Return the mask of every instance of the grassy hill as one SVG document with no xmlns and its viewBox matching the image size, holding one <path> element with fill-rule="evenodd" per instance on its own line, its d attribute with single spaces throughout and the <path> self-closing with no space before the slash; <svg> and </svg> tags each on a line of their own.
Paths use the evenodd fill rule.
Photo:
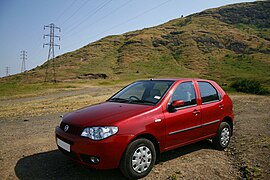
<svg viewBox="0 0 270 180">
<path fill-rule="evenodd" d="M 75 81 L 79 79 L 97 78 L 102 74 L 109 81 L 125 81 L 144 78 L 171 77 L 198 77 L 211 79 L 215 80 L 221 84 L 229 84 L 235 80 L 241 78 L 249 78 L 257 80 L 264 84 L 265 87 L 270 87 L 270 1 L 258 1 L 256 2 L 235 4 L 208 10 L 185 17 L 172 20 L 159 26 L 144 29 L 130 32 L 121 35 L 109 36 L 87 45 L 75 51 L 56 57 L 57 81 Z M 13 82 L 30 83 L 43 82 L 47 63 L 44 64 L 23 74 L 14 75 L 6 78 L 1 78 L 0 82 L 4 83 L 8 81 Z"/>
</svg>

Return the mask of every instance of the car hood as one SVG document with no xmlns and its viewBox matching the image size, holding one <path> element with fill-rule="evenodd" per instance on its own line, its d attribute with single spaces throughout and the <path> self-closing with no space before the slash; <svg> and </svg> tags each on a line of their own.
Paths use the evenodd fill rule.
<svg viewBox="0 0 270 180">
<path fill-rule="evenodd" d="M 117 122 L 140 114 L 148 111 L 154 108 L 154 106 L 135 104 L 131 104 L 112 102 L 105 102 L 103 103 L 83 108 L 79 110 L 66 114 L 63 118 L 63 122 L 65 123 L 83 127 L 90 126 L 105 126 L 112 125 Z"/>
</svg>

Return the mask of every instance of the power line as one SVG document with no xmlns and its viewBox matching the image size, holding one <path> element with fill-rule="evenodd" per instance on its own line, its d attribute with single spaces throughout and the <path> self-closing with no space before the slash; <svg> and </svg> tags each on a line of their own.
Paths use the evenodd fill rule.
<svg viewBox="0 0 270 180">
<path fill-rule="evenodd" d="M 69 9 L 74 5 L 76 1 L 77 1 L 79 0 L 74 0 L 68 7 L 64 9 L 60 15 L 56 18 L 55 22 L 57 22 L 60 18 L 61 20 L 61 18 L 65 13 L 68 9 Z"/>
<path fill-rule="evenodd" d="M 74 0 L 66 9 L 64 9 L 56 19 L 55 21 L 57 21 L 64 15 L 66 11 L 72 7 L 78 0 Z M 85 5 L 88 1 L 86 0 L 73 14 L 66 19 L 65 20 L 63 24 L 68 21 L 68 20 L 72 18 L 72 16 L 73 16 Z M 38 57 L 42 51 L 42 47 L 41 49 L 35 51 L 35 53 L 33 53 L 32 58 L 34 59 L 38 58 Z M 37 41 L 36 44 L 37 45 L 39 44 L 39 41 Z M 35 46 L 37 47 L 39 46 Z"/>
<path fill-rule="evenodd" d="M 75 0 L 68 5 L 70 6 L 66 6 L 68 7 L 64 9 L 59 15 L 56 19 L 55 22 L 61 19 L 63 16 L 67 11 L 68 10 L 79 0 Z M 42 48 L 40 49 L 35 51 L 35 53 L 32 53 L 32 57 L 33 59 L 37 59 L 41 52 L 42 52 Z M 34 47 L 39 47 L 38 44 L 40 43 L 39 39 L 36 43 L 36 46 Z"/>
<path fill-rule="evenodd" d="M 170 1 L 172 0 L 168 0 L 164 2 L 145 11 L 127 20 L 123 22 L 113 26 L 95 35 L 96 36 L 98 36 L 113 29 L 114 29 L 127 23 L 134 20 L 135 19 L 141 16 L 154 10 L 166 4 Z M 73 43 L 73 46 L 83 42 L 84 41 L 78 41 L 80 42 Z"/>
<path fill-rule="evenodd" d="M 164 5 L 170 1 L 172 0 L 168 0 L 156 6 L 141 13 L 123 22 L 111 27 L 111 28 L 108 29 L 96 35 L 97 36 L 102 34 L 106 32 L 116 28 L 125 24 L 141 16 L 154 10 Z"/>
<path fill-rule="evenodd" d="M 93 13 L 91 13 L 83 19 L 76 24 L 74 24 L 72 29 L 66 32 L 69 33 L 75 30 L 78 26 L 82 24 L 86 21 L 91 17 L 93 16 L 106 6 L 108 4 L 113 0 L 109 0 L 105 2 L 99 6 L 97 8 Z"/>
<path fill-rule="evenodd" d="M 57 21 L 64 15 L 66 11 L 72 7 L 78 0 L 74 0 L 67 8 L 63 10 L 61 14 L 57 17 L 55 21 Z M 65 20 L 62 24 L 62 25 L 74 16 L 85 4 L 89 2 L 90 1 L 86 0 L 73 14 L 66 19 Z M 36 50 L 34 54 L 33 53 L 33 58 L 35 59 L 39 57 L 37 56 L 41 53 L 42 49 L 42 47 L 40 50 Z M 38 45 L 38 41 L 39 42 L 38 40 L 36 44 Z"/>
<path fill-rule="evenodd" d="M 110 15 L 114 13 L 125 6 L 133 1 L 134 0 L 132 0 L 125 2 L 125 3 L 111 11 L 105 15 L 98 19 L 94 22 L 88 25 L 81 28 L 82 29 L 84 30 L 80 31 L 80 33 L 81 33 L 86 30 L 88 30 L 85 28 L 89 27 L 93 27 L 92 26 L 98 23 L 103 19 L 104 19 Z M 70 38 L 72 34 L 73 35 L 76 31 L 70 34 L 70 33 L 65 34 L 65 36 L 69 35 Z M 72 31 L 68 31 L 71 32 L 75 29 L 70 30 Z M 67 38 L 69 37 L 65 38 L 65 39 L 69 39 Z M 79 25 L 82 24 L 81 22 Z"/>
<path fill-rule="evenodd" d="M 45 78 L 45 82 L 47 82 L 48 74 L 49 63 L 50 61 L 48 60 L 52 59 L 53 73 L 53 81 L 56 82 L 56 75 L 55 66 L 55 62 L 54 57 L 55 59 L 54 51 L 54 47 L 57 46 L 60 50 L 60 45 L 54 43 L 54 38 L 58 38 L 60 41 L 60 36 L 55 35 L 55 29 L 59 30 L 60 33 L 61 31 L 62 30 L 58 27 L 54 25 L 56 24 L 50 23 L 52 24 L 46 25 L 44 27 L 44 31 L 47 28 L 51 29 L 50 30 L 50 34 L 46 34 L 42 37 L 45 39 L 45 37 L 49 37 L 50 39 L 49 43 L 44 43 L 43 45 L 43 49 L 45 46 L 49 46 L 48 58 L 47 60 L 46 69 Z"/>
<path fill-rule="evenodd" d="M 102 32 L 97 34 L 96 36 L 104 33 L 112 29 L 114 29 L 133 20 L 146 13 L 153 10 L 162 5 L 163 5 L 169 1 L 171 0 L 168 0 L 155 7 L 140 14 L 128 20 L 114 26 Z M 62 24 L 66 23 L 67 22 L 74 16 L 78 13 L 80 9 L 81 9 L 90 1 L 86 0 L 87 1 L 83 1 L 83 2 L 79 8 L 70 16 L 66 19 L 65 20 Z M 78 2 L 78 0 L 74 0 L 60 15 L 57 19 L 58 21 L 61 17 L 61 19 L 64 19 L 65 12 L 71 8 L 74 4 Z M 37 50 L 34 57 L 36 57 L 36 59 L 41 52 L 41 48 L 39 51 Z M 106 15 L 99 19 L 104 19 L 106 17 L 110 15 L 110 13 L 106 13 L 108 14 Z M 109 1 L 105 1 L 103 2 L 110 3 L 110 1 Z M 76 44 L 81 43 L 84 41 L 81 41 Z M 95 24 L 95 22 L 91 24 L 91 25 Z M 127 1 L 126 4 L 130 2 L 128 1 Z M 74 47 L 74 43 L 72 46 Z M 125 5 L 124 3 L 123 7 Z M 80 23 L 81 24 L 84 22 Z M 121 8 L 120 6 L 119 8 Z M 111 12 L 113 12 L 112 10 Z M 97 22 L 99 22 L 98 20 Z"/>
<path fill-rule="evenodd" d="M 62 24 L 62 25 L 64 24 L 69 20 L 76 14 L 78 13 L 80 9 L 84 7 L 89 1 L 87 0 L 82 3 L 84 4 L 80 4 L 82 5 L 70 16 L 66 19 L 65 20 Z M 62 17 L 66 11 L 75 4 L 75 2 L 79 1 L 78 0 L 74 0 L 70 5 L 70 6 L 65 9 L 56 20 L 60 19 L 61 15 Z M 37 58 L 40 53 L 41 53 L 42 49 L 38 50 L 40 51 L 35 51 L 34 55 L 33 57 Z M 99 9 L 94 12 L 94 14 L 98 12 L 99 10 L 103 8 L 103 7 Z M 111 0 L 110 1 L 105 3 L 105 5 L 111 1 L 113 1 Z"/>
<path fill-rule="evenodd" d="M 79 10 L 85 6 L 88 2 L 89 2 L 91 1 L 88 0 L 84 1 L 82 5 L 70 16 L 61 24 L 63 27 L 63 23 L 64 24 L 69 20 L 78 12 L 79 12 Z"/>
<path fill-rule="evenodd" d="M 26 71 L 26 67 L 25 63 L 26 65 L 27 55 L 27 51 L 23 50 L 24 51 L 21 51 L 20 57 L 21 55 L 20 59 L 22 59 L 21 72 L 22 73 Z"/>
</svg>

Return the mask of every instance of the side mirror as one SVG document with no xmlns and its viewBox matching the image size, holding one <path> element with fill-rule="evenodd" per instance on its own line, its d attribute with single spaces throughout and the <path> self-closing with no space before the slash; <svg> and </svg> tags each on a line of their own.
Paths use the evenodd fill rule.
<svg viewBox="0 0 270 180">
<path fill-rule="evenodd" d="M 184 105 L 184 100 L 176 100 L 172 102 L 171 106 L 175 108 L 177 108 Z"/>
</svg>

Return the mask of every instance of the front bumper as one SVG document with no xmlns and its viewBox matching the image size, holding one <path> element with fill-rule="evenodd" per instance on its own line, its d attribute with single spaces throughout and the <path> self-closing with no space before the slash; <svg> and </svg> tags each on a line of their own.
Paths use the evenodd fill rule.
<svg viewBox="0 0 270 180">
<path fill-rule="evenodd" d="M 134 136 L 128 135 L 114 135 L 110 137 L 99 141 L 95 141 L 88 138 L 78 136 L 66 133 L 59 127 L 56 127 L 55 130 L 56 137 L 69 144 L 70 144 L 70 152 L 67 151 L 58 146 L 59 150 L 72 159 L 80 163 L 81 164 L 86 165 L 92 168 L 99 169 L 112 169 L 118 167 L 122 156 L 128 144 Z M 94 156 L 99 158 L 99 163 L 95 164 L 90 162 L 90 156 Z"/>
</svg>

